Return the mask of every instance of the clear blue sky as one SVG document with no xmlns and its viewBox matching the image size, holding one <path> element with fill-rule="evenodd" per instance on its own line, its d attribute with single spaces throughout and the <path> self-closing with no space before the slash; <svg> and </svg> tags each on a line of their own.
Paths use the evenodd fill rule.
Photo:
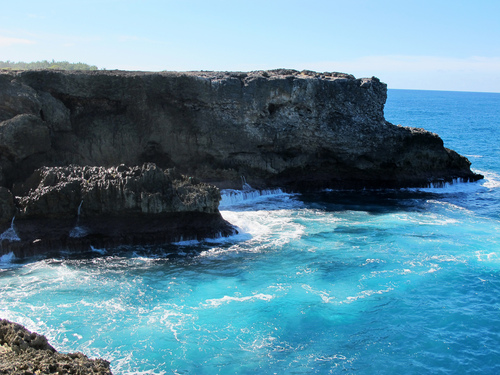
<svg viewBox="0 0 500 375">
<path fill-rule="evenodd" d="M 500 0 L 307 0 L 300 1 L 262 0 L 87 0 L 83 1 L 25 0 L 18 2 L 3 0 L 0 9 L 0 61 L 62 60 L 92 64 L 100 68 L 135 70 L 252 70 L 286 68 L 347 72 L 359 77 L 376 76 L 393 88 L 500 92 Z"/>
</svg>

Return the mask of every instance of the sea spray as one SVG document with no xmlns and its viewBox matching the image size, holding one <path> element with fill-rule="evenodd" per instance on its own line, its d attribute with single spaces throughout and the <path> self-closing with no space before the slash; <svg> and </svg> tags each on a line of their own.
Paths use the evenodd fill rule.
<svg viewBox="0 0 500 375">
<path fill-rule="evenodd" d="M 15 230 L 14 223 L 15 217 L 13 217 L 11 221 L 11 226 L 5 231 L 1 234 L 0 235 L 0 242 L 4 240 L 6 240 L 12 242 L 16 241 L 20 241 L 20 239 Z"/>
<path fill-rule="evenodd" d="M 0 257 L 0 265 L 5 266 L 6 264 L 10 264 L 16 258 L 13 252 L 10 252 L 1 256 Z"/>
<path fill-rule="evenodd" d="M 252 201 L 261 197 L 267 197 L 275 195 L 280 195 L 285 194 L 281 189 L 277 188 L 276 189 L 256 190 L 257 189 L 245 190 L 241 190 L 225 189 L 221 191 L 221 196 L 222 198 L 220 203 L 219 208 L 222 209 L 247 201 L 249 204 L 251 200 Z"/>
<path fill-rule="evenodd" d="M 245 176 L 242 175 L 241 177 L 242 183 L 242 189 L 246 191 L 254 190 L 247 182 Z"/>
<path fill-rule="evenodd" d="M 81 210 L 83 202 L 83 200 L 82 200 L 79 205 L 77 211 L 77 221 L 75 226 L 70 232 L 69 236 L 73 238 L 81 238 L 86 236 L 87 235 L 87 231 L 84 227 L 80 226 L 80 222 Z"/>
</svg>

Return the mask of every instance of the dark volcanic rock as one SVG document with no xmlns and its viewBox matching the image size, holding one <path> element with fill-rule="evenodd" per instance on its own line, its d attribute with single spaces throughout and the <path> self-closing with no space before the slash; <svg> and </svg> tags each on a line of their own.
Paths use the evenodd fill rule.
<svg viewBox="0 0 500 375">
<path fill-rule="evenodd" d="M 217 213 L 220 196 L 219 190 L 214 186 L 202 183 L 182 175 L 171 169 L 165 171 L 153 164 L 145 164 L 141 167 L 128 167 L 124 165 L 109 168 L 81 166 L 55 167 L 45 167 L 38 170 L 29 178 L 25 184 L 14 189 L 15 194 L 20 193 L 19 204 L 20 208 L 19 219 L 42 217 L 49 218 L 75 217 L 79 208 L 83 210 L 81 214 L 82 219 L 110 215 L 148 215 L 185 212 L 199 212 L 213 214 Z"/>
<path fill-rule="evenodd" d="M 28 116 L 39 143 L 38 148 L 21 149 L 0 135 L 0 166 L 4 175 L 4 185 L 9 187 L 15 182 L 25 180 L 37 167 L 75 164 L 108 166 L 121 164 L 138 165 L 152 161 L 162 168 L 176 167 L 181 172 L 222 187 L 240 187 L 241 176 L 245 175 L 249 184 L 257 188 L 272 187 L 303 189 L 326 187 L 348 188 L 425 186 L 432 182 L 449 181 L 453 179 L 475 180 L 482 177 L 471 172 L 469 160 L 443 147 L 443 141 L 436 135 L 423 130 L 396 126 L 385 121 L 383 111 L 386 98 L 386 85 L 375 78 L 355 79 L 352 75 L 280 69 L 245 73 L 218 72 L 152 73 L 109 71 L 85 72 L 40 71 L 0 73 L 0 96 L 6 100 L 0 105 L 0 128 L 13 125 L 9 122 L 21 115 Z M 48 143 L 45 129 L 49 131 L 50 139 Z"/>
<path fill-rule="evenodd" d="M 31 332 L 19 324 L 13 323 L 0 318 L 0 374 L 22 375 L 29 374 L 77 374 L 84 375 L 88 374 L 111 375 L 110 363 L 101 359 L 90 359 L 81 353 L 62 354 L 57 352 L 47 341 L 46 337 Z"/>
<path fill-rule="evenodd" d="M 221 192 L 215 187 L 184 176 L 172 169 L 163 170 L 152 164 L 146 164 L 141 167 L 128 167 L 124 165 L 109 168 L 81 166 L 55 167 L 45 167 L 37 170 L 25 183 L 13 186 L 18 210 L 15 220 L 15 232 L 19 240 L 3 239 L 1 253 L 13 252 L 18 257 L 31 256 L 48 250 L 106 248 L 124 245 L 144 245 L 161 244 L 176 241 L 229 235 L 234 233 L 233 227 L 222 218 L 218 210 Z M 10 198 L 4 187 L 5 202 Z M 11 224 L 7 215 L 3 222 Z M 11 206 L 4 204 L 7 210 Z"/>
<path fill-rule="evenodd" d="M 8 189 L 4 187 L 0 187 L 0 229 L 2 224 L 10 223 L 15 214 L 16 210 L 13 199 L 12 193 Z"/>
</svg>

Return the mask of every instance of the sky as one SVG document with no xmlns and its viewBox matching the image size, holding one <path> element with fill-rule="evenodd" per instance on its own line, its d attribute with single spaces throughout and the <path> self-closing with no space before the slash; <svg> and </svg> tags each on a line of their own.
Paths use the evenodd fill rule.
<svg viewBox="0 0 500 375">
<path fill-rule="evenodd" d="M 48 60 L 82 62 L 104 69 L 142 70 L 147 71 L 176 70 L 180 71 L 201 70 L 245 71 L 283 68 L 351 73 L 358 78 L 375 76 L 387 83 L 389 88 L 465 91 L 500 92 L 500 0 L 301 0 L 203 0 L 87 0 L 83 1 L 35 0 L 12 1 L 0 0 L 0 61 L 30 61 Z"/>
</svg>

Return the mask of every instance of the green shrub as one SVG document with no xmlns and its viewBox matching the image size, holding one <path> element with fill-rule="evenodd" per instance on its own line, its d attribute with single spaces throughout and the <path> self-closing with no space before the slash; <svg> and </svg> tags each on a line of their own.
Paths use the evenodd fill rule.
<svg viewBox="0 0 500 375">
<path fill-rule="evenodd" d="M 29 70 L 44 69 L 67 70 L 98 70 L 98 67 L 94 65 L 89 65 L 81 62 L 75 63 L 71 63 L 67 61 L 47 61 L 47 60 L 25 63 L 27 62 L 15 62 L 7 60 L 8 61 L 0 61 L 0 69 L 5 70 Z"/>
</svg>

